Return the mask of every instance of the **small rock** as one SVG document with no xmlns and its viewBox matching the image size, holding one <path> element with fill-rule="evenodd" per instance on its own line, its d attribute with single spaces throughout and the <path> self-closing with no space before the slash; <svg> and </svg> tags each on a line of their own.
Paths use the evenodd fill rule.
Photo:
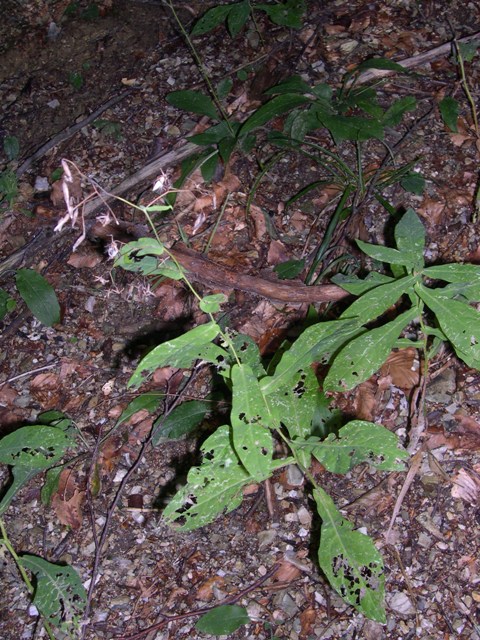
<svg viewBox="0 0 480 640">
<path fill-rule="evenodd" d="M 302 486 L 304 482 L 304 475 L 297 465 L 288 465 L 287 472 L 287 481 L 290 486 Z"/>
<path fill-rule="evenodd" d="M 412 604 L 411 600 L 405 592 L 397 592 L 390 598 L 389 603 L 390 608 L 398 614 L 407 616 L 415 614 L 415 608 Z"/>
</svg>

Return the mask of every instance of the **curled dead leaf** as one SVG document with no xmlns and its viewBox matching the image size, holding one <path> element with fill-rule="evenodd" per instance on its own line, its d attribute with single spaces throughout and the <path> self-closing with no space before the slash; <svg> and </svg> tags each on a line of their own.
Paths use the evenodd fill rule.
<svg viewBox="0 0 480 640">
<path fill-rule="evenodd" d="M 408 348 L 399 350 L 391 353 L 382 367 L 380 371 L 381 376 L 390 376 L 392 384 L 400 389 L 409 390 L 419 384 L 419 363 L 416 349 L 410 347 Z"/>
<path fill-rule="evenodd" d="M 451 492 L 452 497 L 460 499 L 470 504 L 476 504 L 479 498 L 480 490 L 480 479 L 474 475 L 469 473 L 464 469 L 462 467 L 453 479 L 453 484 Z"/>
</svg>

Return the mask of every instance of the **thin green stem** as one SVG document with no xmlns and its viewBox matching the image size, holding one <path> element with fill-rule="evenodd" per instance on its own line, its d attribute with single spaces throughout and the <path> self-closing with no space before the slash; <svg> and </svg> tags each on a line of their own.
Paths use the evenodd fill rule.
<svg viewBox="0 0 480 640">
<path fill-rule="evenodd" d="M 0 543 L 4 545 L 12 557 L 17 567 L 23 581 L 30 595 L 33 595 L 35 589 L 19 558 L 8 537 L 4 523 L 2 518 L 0 518 L 0 530 L 1 534 Z M 50 640 L 55 640 L 51 627 L 47 620 L 42 615 L 42 622 L 45 628 L 45 630 Z"/>
<path fill-rule="evenodd" d="M 183 25 L 175 9 L 171 0 L 166 0 L 167 3 L 182 34 L 186 41 L 204 81 L 205 82 L 218 110 L 226 124 L 232 137 L 236 137 L 229 120 L 228 115 L 222 105 L 214 88 L 207 71 L 189 35 Z"/>
<path fill-rule="evenodd" d="M 207 255 L 210 249 L 211 244 L 221 221 L 225 212 L 227 204 L 229 200 L 231 193 L 228 193 L 225 199 L 220 212 L 215 223 L 212 231 L 209 237 L 203 253 Z"/>
<path fill-rule="evenodd" d="M 475 102 L 471 93 L 467 79 L 465 70 L 463 57 L 461 53 L 460 47 L 455 39 L 454 43 L 460 70 L 462 86 L 469 102 L 473 120 L 474 124 L 475 132 L 478 138 L 480 134 Z"/>
</svg>

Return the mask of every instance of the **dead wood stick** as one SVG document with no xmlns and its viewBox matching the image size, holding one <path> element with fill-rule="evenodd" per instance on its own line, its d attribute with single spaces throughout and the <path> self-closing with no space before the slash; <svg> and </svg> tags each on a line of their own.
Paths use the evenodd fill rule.
<svg viewBox="0 0 480 640">
<path fill-rule="evenodd" d="M 88 116 L 81 121 L 64 129 L 40 147 L 20 165 L 16 171 L 17 178 L 21 177 L 30 167 L 34 162 L 42 157 L 51 149 L 74 135 L 79 130 L 99 117 L 102 113 L 115 104 L 119 102 L 132 92 L 132 89 L 128 89 L 123 92 L 115 96 L 103 104 Z"/>
<path fill-rule="evenodd" d="M 105 204 L 117 196 L 121 196 L 129 190 L 138 185 L 154 178 L 164 169 L 175 165 L 192 154 L 200 148 L 192 143 L 185 143 L 179 148 L 162 155 L 144 166 L 123 181 L 116 187 L 107 192 L 101 197 L 97 197 L 86 203 L 83 210 L 84 217 L 96 211 Z"/>
<path fill-rule="evenodd" d="M 345 298 L 349 295 L 344 289 L 335 285 L 324 285 L 308 286 L 300 282 L 277 281 L 238 272 L 230 269 L 224 265 L 220 265 L 185 247 L 178 245 L 168 250 L 185 270 L 192 280 L 211 287 L 227 290 L 234 289 L 252 293 L 273 301 L 295 304 L 336 301 Z"/>
<path fill-rule="evenodd" d="M 405 59 L 395 62 L 406 69 L 409 69 L 420 66 L 444 55 L 450 52 L 452 47 L 452 41 L 427 51 Z M 354 84 L 364 84 L 374 79 L 398 73 L 397 71 L 390 70 L 370 69 L 361 74 Z M 466 43 L 476 39 L 480 39 L 480 32 L 473 34 L 457 40 L 460 43 Z"/>
</svg>

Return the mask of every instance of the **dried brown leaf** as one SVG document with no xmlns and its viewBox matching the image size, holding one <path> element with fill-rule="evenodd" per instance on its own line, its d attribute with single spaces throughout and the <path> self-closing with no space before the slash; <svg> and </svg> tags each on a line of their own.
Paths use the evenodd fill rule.
<svg viewBox="0 0 480 640">
<path fill-rule="evenodd" d="M 453 479 L 453 484 L 451 492 L 452 497 L 460 499 L 472 505 L 476 504 L 479 498 L 480 488 L 480 479 L 473 474 L 469 473 L 464 469 L 462 467 Z"/>
<path fill-rule="evenodd" d="M 410 347 L 408 348 L 399 350 L 391 353 L 380 370 L 381 376 L 390 376 L 392 384 L 400 389 L 409 390 L 419 384 L 419 362 L 417 358 L 417 353 L 416 349 Z"/>
</svg>

